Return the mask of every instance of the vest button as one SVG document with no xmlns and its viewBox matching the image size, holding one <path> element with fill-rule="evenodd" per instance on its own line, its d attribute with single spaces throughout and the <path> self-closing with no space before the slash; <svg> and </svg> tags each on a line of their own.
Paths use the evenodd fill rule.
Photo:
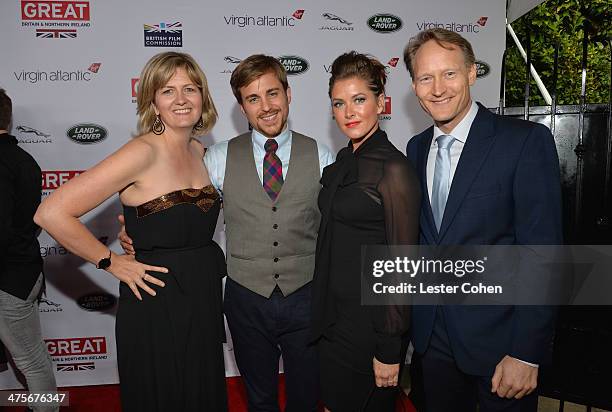
<svg viewBox="0 0 612 412">
<path fill-rule="evenodd" d="M 279 260 L 278 256 L 277 258 L 276 256 L 274 259 L 274 262 L 278 262 Z"/>
<path fill-rule="evenodd" d="M 276 240 L 274 243 L 273 241 L 273 246 L 278 246 L 278 242 Z"/>
<path fill-rule="evenodd" d="M 277 211 L 277 207 L 275 206 L 273 206 L 272 209 L 272 211 L 275 211 L 273 212 Z"/>
<path fill-rule="evenodd" d="M 280 278 L 279 277 L 279 274 L 275 274 L 274 277 L 276 279 Z"/>
<path fill-rule="evenodd" d="M 273 224 L 273 229 L 278 229 L 278 224 Z"/>
</svg>

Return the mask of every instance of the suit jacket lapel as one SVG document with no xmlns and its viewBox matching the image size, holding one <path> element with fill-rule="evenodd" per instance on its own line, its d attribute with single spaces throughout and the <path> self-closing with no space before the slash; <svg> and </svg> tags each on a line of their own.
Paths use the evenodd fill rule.
<svg viewBox="0 0 612 412">
<path fill-rule="evenodd" d="M 439 240 L 443 239 L 469 189 L 482 166 L 491 148 L 494 141 L 495 118 L 488 110 L 479 104 L 479 109 L 470 129 L 469 134 L 462 152 L 454 175 L 449 194 L 439 234 Z"/>
<path fill-rule="evenodd" d="M 419 144 L 417 158 L 418 176 L 421 183 L 422 199 L 423 197 L 421 215 L 421 229 L 423 234 L 430 244 L 437 243 L 438 233 L 436 228 L 427 187 L 427 160 L 433 136 L 433 126 L 424 132 L 424 138 Z"/>
</svg>

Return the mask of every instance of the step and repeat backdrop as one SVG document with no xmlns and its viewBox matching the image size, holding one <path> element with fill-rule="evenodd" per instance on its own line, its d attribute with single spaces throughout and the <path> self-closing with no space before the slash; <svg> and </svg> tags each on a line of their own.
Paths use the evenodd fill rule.
<svg viewBox="0 0 612 412">
<path fill-rule="evenodd" d="M 136 130 L 136 95 L 140 70 L 151 56 L 162 51 L 175 50 L 191 53 L 202 66 L 221 117 L 211 134 L 201 138 L 205 145 L 226 140 L 249 129 L 232 94 L 229 81 L 233 67 L 250 54 L 263 53 L 278 57 L 287 69 L 292 93 L 289 127 L 315 138 L 337 151 L 347 143 L 332 119 L 327 90 L 330 67 L 335 57 L 349 49 L 372 54 L 387 66 L 388 78 L 385 110 L 380 122 L 398 148 L 403 151 L 409 138 L 430 124 L 411 90 L 410 78 L 401 57 L 408 39 L 420 30 L 441 26 L 460 33 L 473 43 L 478 62 L 478 79 L 473 89 L 474 97 L 490 108 L 498 105 L 501 63 L 505 40 L 505 0 L 462 0 L 380 0 L 373 2 L 347 0 L 269 1 L 230 0 L 218 1 L 177 0 L 172 2 L 157 0 L 3 0 L 0 5 L 1 58 L 0 63 L 0 87 L 6 89 L 14 104 L 13 132 L 22 147 L 36 158 L 42 169 L 43 198 L 75 176 L 95 164 L 133 137 Z M 44 336 L 60 386 L 118 383 L 114 329 L 118 289 L 117 280 L 70 253 L 43 232 L 39 237 L 47 281 L 47 292 L 39 306 Z M 116 195 L 82 218 L 95 235 L 115 251 L 120 251 L 116 238 L 120 208 Z M 0 388 L 20 388 L 20 379 L 9 364 L 0 374 Z M 237 375 L 230 338 L 225 346 L 227 376 Z M 223 221 L 220 217 L 216 239 L 224 246 Z"/>
</svg>

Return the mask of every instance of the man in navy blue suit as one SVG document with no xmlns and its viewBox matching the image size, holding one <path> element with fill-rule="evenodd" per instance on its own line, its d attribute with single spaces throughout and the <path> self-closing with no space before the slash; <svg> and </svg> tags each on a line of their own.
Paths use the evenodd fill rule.
<svg viewBox="0 0 612 412">
<path fill-rule="evenodd" d="M 420 243 L 428 245 L 559 245 L 562 241 L 560 180 L 559 163 L 553 138 L 547 127 L 534 123 L 495 115 L 471 99 L 470 90 L 476 79 L 475 57 L 470 43 L 457 33 L 443 29 L 432 29 L 421 32 L 411 39 L 404 52 L 404 59 L 412 79 L 412 86 L 421 106 L 433 120 L 434 125 L 411 139 L 407 146 L 407 154 L 417 171 L 424 194 L 420 219 Z M 550 353 L 554 328 L 555 310 L 551 307 L 517 306 L 414 306 L 413 311 L 413 343 L 422 363 L 426 412 L 476 411 L 478 404 L 480 412 L 497 411 L 537 411 L 537 368 Z"/>
</svg>

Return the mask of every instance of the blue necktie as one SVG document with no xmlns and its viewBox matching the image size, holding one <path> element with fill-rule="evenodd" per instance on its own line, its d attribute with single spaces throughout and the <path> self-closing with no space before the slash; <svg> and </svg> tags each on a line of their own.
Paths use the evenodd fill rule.
<svg viewBox="0 0 612 412">
<path fill-rule="evenodd" d="M 433 215 L 436 226 L 439 232 L 442 221 L 450 187 L 450 176 L 451 168 L 450 149 L 456 138 L 449 135 L 441 135 L 436 139 L 438 146 L 436 158 L 431 201 Z"/>
</svg>

